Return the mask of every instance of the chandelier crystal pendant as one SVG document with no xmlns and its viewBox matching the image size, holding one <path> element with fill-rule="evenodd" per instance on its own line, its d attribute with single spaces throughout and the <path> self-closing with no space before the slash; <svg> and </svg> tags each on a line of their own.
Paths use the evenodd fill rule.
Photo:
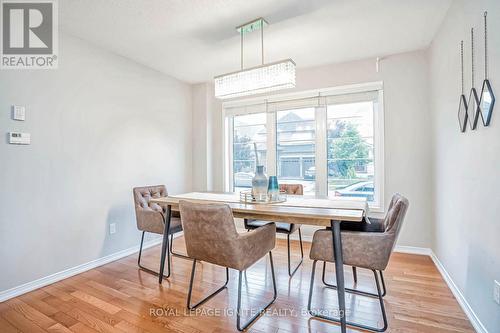
<svg viewBox="0 0 500 333">
<path fill-rule="evenodd" d="M 217 76 L 214 78 L 215 90 L 215 97 L 222 99 L 231 98 L 268 92 L 283 89 L 295 87 L 295 71 L 296 63 L 291 59 L 287 59 L 266 64 L 264 64 L 264 53 L 263 28 L 268 24 L 263 18 L 259 18 L 253 21 L 237 27 L 237 31 L 241 34 L 241 70 Z M 243 67 L 243 35 L 257 30 L 261 30 L 261 65 L 245 69 Z"/>
</svg>

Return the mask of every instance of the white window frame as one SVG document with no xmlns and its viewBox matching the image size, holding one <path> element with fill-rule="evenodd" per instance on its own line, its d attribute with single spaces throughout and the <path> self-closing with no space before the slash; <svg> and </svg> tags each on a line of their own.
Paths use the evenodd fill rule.
<svg viewBox="0 0 500 333">
<path fill-rule="evenodd" d="M 233 166 L 232 162 L 233 116 L 254 113 L 246 111 L 228 114 L 227 109 L 242 106 L 312 97 L 322 97 L 345 96 L 350 94 L 377 91 L 377 102 L 374 106 L 374 161 L 375 167 L 374 184 L 375 188 L 374 199 L 370 204 L 370 212 L 377 213 L 384 213 L 384 176 L 385 172 L 384 159 L 384 105 L 383 82 L 379 81 L 314 90 L 275 95 L 257 98 L 244 99 L 222 103 L 223 142 L 224 162 L 223 169 L 224 191 L 233 192 L 232 170 Z M 328 195 L 327 157 L 327 105 L 316 106 L 316 151 L 315 155 L 316 167 L 316 195 L 323 196 Z M 267 162 L 266 169 L 268 175 L 276 175 L 276 112 L 267 112 Z"/>
</svg>

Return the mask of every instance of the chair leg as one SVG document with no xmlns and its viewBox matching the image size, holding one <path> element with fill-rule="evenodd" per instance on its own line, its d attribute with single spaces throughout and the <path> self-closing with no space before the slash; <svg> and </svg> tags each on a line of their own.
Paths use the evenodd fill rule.
<svg viewBox="0 0 500 333">
<path fill-rule="evenodd" d="M 303 246 L 300 227 L 298 230 L 299 236 L 300 247 L 301 253 L 301 257 L 300 261 L 297 265 L 292 271 L 291 266 L 291 257 L 290 238 L 290 234 L 287 234 L 287 245 L 288 265 L 288 273 L 291 278 L 296 272 L 301 265 L 303 261 Z"/>
<path fill-rule="evenodd" d="M 346 286 L 345 291 L 350 293 L 369 297 L 378 297 L 378 294 L 355 289 L 347 288 Z M 322 279 L 323 284 L 328 287 L 336 290 L 337 286 L 334 284 L 327 283 L 325 278 L 326 272 L 325 274 L 326 268 L 326 262 L 323 262 Z M 385 283 L 383 279 L 382 271 L 379 271 L 381 275 L 382 284 L 383 286 L 383 290 L 382 297 L 386 296 L 386 292 Z M 356 274 L 354 280 L 356 284 L 357 282 L 357 273 L 354 274 Z M 357 267 L 353 267 L 353 272 L 358 272 L 354 270 Z"/>
<path fill-rule="evenodd" d="M 238 291 L 237 316 L 237 328 L 239 331 L 243 331 L 255 321 L 260 315 L 264 313 L 269 306 L 275 301 L 277 297 L 277 293 L 276 282 L 274 271 L 274 265 L 271 251 L 269 255 L 271 266 L 271 271 L 273 286 L 273 296 L 272 300 L 268 303 L 243 325 L 241 323 L 241 302 L 242 282 L 242 278 L 243 272 L 239 270 Z"/>
<path fill-rule="evenodd" d="M 381 271 L 379 271 L 380 276 L 382 284 L 383 289 L 382 296 L 383 298 L 386 294 L 386 287 L 384 279 L 383 272 Z"/>
<path fill-rule="evenodd" d="M 152 274 L 156 276 L 159 276 L 159 273 L 151 269 L 145 267 L 141 265 L 141 261 L 142 253 L 144 238 L 146 232 L 144 230 L 142 233 L 140 246 L 138 260 L 138 265 L 140 269 L 148 273 Z M 166 278 L 168 278 L 170 275 L 170 268 L 168 272 L 165 276 L 165 274 L 162 275 Z M 169 256 L 167 256 L 167 260 L 170 260 Z"/>
<path fill-rule="evenodd" d="M 223 286 L 218 289 L 197 303 L 193 305 L 191 305 L 192 292 L 194 282 L 195 274 L 196 262 L 198 261 L 193 259 L 193 262 L 191 274 L 189 287 L 187 301 L 187 309 L 192 310 L 201 305 L 216 295 L 224 289 L 226 288 L 229 280 L 229 268 L 226 267 L 226 280 Z"/>
<path fill-rule="evenodd" d="M 314 284 L 315 275 L 317 260 L 314 260 L 313 262 L 311 276 L 309 291 L 308 299 L 308 303 L 307 308 L 308 312 L 312 315 L 314 315 L 314 314 L 311 307 L 312 299 L 312 295 Z"/>
<path fill-rule="evenodd" d="M 376 270 L 373 270 L 374 275 L 376 282 L 378 297 L 382 314 L 384 324 L 383 328 L 376 330 L 383 333 L 388 327 L 388 325 L 386 313 L 383 299 L 383 295 L 381 292 L 381 290 L 378 275 Z M 380 272 L 382 276 L 382 272 L 380 270 Z M 385 291 L 385 286 L 384 289 Z"/>
<path fill-rule="evenodd" d="M 169 250 L 171 255 L 174 256 L 179 257 L 185 259 L 192 260 L 192 258 L 191 258 L 186 255 L 179 253 L 173 251 L 173 244 L 174 238 L 172 233 L 170 236 L 170 244 Z"/>
<path fill-rule="evenodd" d="M 382 328 L 369 326 L 349 321 L 345 322 L 349 326 L 359 328 L 366 330 L 378 332 L 382 332 L 386 331 L 388 326 L 386 313 L 380 286 L 379 279 L 378 275 L 376 270 L 371 270 L 373 271 L 377 288 L 377 297 L 379 300 L 384 325 Z M 339 323 L 341 319 L 322 315 L 321 314 L 323 311 L 320 310 L 318 314 L 316 311 L 312 310 L 312 295 L 314 286 L 314 282 L 316 266 L 317 260 L 314 260 L 312 268 L 308 302 L 307 308 L 309 313 L 314 317 L 331 321 Z M 345 290 L 348 291 L 347 287 Z"/>
</svg>

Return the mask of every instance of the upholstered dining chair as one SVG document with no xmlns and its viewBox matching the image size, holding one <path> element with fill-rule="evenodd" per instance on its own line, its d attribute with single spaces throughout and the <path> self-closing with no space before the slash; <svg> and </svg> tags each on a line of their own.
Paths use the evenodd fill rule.
<svg viewBox="0 0 500 333">
<path fill-rule="evenodd" d="M 347 321 L 348 325 L 364 329 L 378 332 L 382 332 L 386 330 L 388 325 L 381 288 L 377 271 L 382 272 L 386 268 L 395 245 L 405 216 L 409 205 L 408 200 L 403 196 L 399 194 L 395 194 L 392 199 L 386 216 L 383 222 L 384 232 L 350 231 L 347 230 L 341 231 L 342 239 L 343 261 L 345 265 L 368 269 L 372 271 L 374 275 L 377 290 L 377 294 L 370 293 L 353 289 L 345 288 L 345 291 L 365 296 L 378 298 L 384 323 L 383 327 L 373 327 L 354 322 Z M 334 254 L 331 230 L 319 230 L 314 233 L 310 256 L 313 262 L 308 302 L 308 310 L 313 316 L 332 321 L 339 322 L 339 319 L 316 313 L 311 307 L 315 273 L 317 261 L 334 262 Z M 336 285 L 326 285 L 329 287 L 336 289 Z"/>
<path fill-rule="evenodd" d="M 345 221 L 342 222 L 340 226 L 341 230 L 365 232 L 385 232 L 385 219 L 372 218 L 364 217 L 364 223 Z M 326 262 L 323 262 L 322 277 L 322 282 L 326 285 L 330 287 L 335 288 L 336 286 L 326 282 L 325 274 L 326 276 Z M 381 282 L 383 291 L 382 292 L 382 296 L 385 297 L 386 293 L 386 289 L 384 277 L 382 271 L 377 271 L 380 275 Z M 377 296 L 377 294 L 362 291 L 352 290 L 353 293 L 364 295 Z M 354 284 L 357 284 L 357 267 L 353 266 L 352 268 Z"/>
<path fill-rule="evenodd" d="M 142 233 L 138 259 L 138 265 L 140 269 L 157 276 L 159 273 L 151 269 L 145 267 L 141 264 L 141 260 L 144 237 L 146 232 L 158 234 L 163 234 L 165 222 L 165 212 L 163 208 L 157 204 L 150 202 L 151 198 L 167 197 L 168 193 L 165 185 L 157 185 L 153 186 L 137 187 L 133 189 L 137 227 Z M 188 257 L 179 253 L 173 251 L 173 234 L 183 231 L 180 219 L 180 214 L 177 212 L 172 212 L 170 227 L 169 231 L 170 239 L 170 245 L 169 250 L 170 254 L 189 259 Z M 166 276 L 168 278 L 170 274 L 170 268 Z M 168 255 L 166 259 L 170 261 L 170 256 Z"/>
<path fill-rule="evenodd" d="M 241 331 L 245 329 L 252 323 L 275 301 L 277 294 L 273 260 L 271 251 L 275 246 L 276 228 L 274 223 L 269 223 L 251 232 L 239 234 L 236 229 L 232 212 L 229 206 L 222 204 L 199 204 L 181 200 L 179 204 L 182 218 L 182 223 L 188 256 L 194 259 L 193 262 L 187 299 L 187 308 L 191 310 L 196 308 L 207 301 L 226 288 L 229 278 L 229 268 L 239 271 L 237 313 L 237 329 Z M 269 254 L 273 287 L 273 299 L 244 324 L 241 323 L 241 309 L 242 273 L 267 254 Z M 200 301 L 193 305 L 191 301 L 196 265 L 197 261 L 202 261 L 224 267 L 226 268 L 226 280 L 224 285 Z"/>
<path fill-rule="evenodd" d="M 301 224 L 292 224 L 280 222 L 275 222 L 276 226 L 276 233 L 287 234 L 287 244 L 288 266 L 288 273 L 291 278 L 303 262 L 303 246 L 301 232 Z M 290 235 L 291 235 L 298 230 L 301 257 L 299 262 L 293 270 L 291 267 L 291 258 Z M 303 195 L 303 184 L 280 184 L 280 192 L 284 192 L 290 195 Z M 260 227 L 268 223 L 267 221 L 263 221 L 247 219 L 244 219 L 244 226 L 247 231 L 255 229 Z"/>
<path fill-rule="evenodd" d="M 341 230 L 365 232 L 385 232 L 385 218 L 382 219 L 370 217 L 371 218 L 364 216 L 364 223 L 345 221 L 342 222 L 340 226 Z M 385 297 L 386 293 L 386 287 L 384 278 L 383 271 L 378 271 L 382 287 L 382 297 Z M 325 277 L 326 273 L 326 262 L 323 262 L 322 277 L 322 282 L 329 287 L 336 288 L 336 286 L 332 284 L 327 283 Z M 367 292 L 351 289 L 348 290 L 353 293 L 368 296 L 372 296 L 377 297 L 377 294 L 373 293 Z M 357 284 L 357 268 L 354 266 L 352 267 L 354 284 Z M 389 208 L 390 210 L 394 203 L 392 199 Z"/>
</svg>

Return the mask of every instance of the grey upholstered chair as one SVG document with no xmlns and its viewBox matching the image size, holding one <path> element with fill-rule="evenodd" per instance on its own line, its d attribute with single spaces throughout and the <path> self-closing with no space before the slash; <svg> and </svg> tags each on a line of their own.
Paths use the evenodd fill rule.
<svg viewBox="0 0 500 333">
<path fill-rule="evenodd" d="M 182 223 L 188 256 L 194 259 L 192 269 L 187 300 L 187 307 L 191 310 L 202 304 L 226 288 L 229 278 L 229 268 L 239 270 L 237 314 L 237 327 L 240 331 L 246 328 L 275 301 L 277 293 L 273 262 L 271 250 L 275 247 L 276 228 L 274 223 L 269 223 L 254 231 L 242 234 L 238 233 L 235 226 L 232 212 L 229 206 L 222 204 L 202 204 L 180 201 L 180 211 L 182 218 Z M 245 324 L 241 325 L 241 308 L 242 274 L 245 270 L 267 254 L 269 254 L 274 295 L 272 300 L 261 310 L 257 311 L 255 315 Z M 224 285 L 211 294 L 192 306 L 191 299 L 197 261 L 203 261 L 225 267 L 226 271 L 226 280 Z"/>
<path fill-rule="evenodd" d="M 409 203 L 407 199 L 399 194 L 395 194 L 392 199 L 386 216 L 383 222 L 384 232 L 350 231 L 341 231 L 342 235 L 342 239 L 343 261 L 345 265 L 372 270 L 374 275 L 377 289 L 377 294 L 370 293 L 353 289 L 345 288 L 346 292 L 358 294 L 371 297 L 378 297 L 380 305 L 384 324 L 383 328 L 368 326 L 353 322 L 347 322 L 348 325 L 372 331 L 382 332 L 387 329 L 387 319 L 377 271 L 382 272 L 386 268 L 400 231 Z M 334 254 L 331 230 L 319 230 L 314 233 L 310 256 L 313 261 L 308 304 L 308 310 L 313 316 L 337 322 L 339 322 L 339 319 L 317 314 L 311 308 L 315 272 L 317 261 L 334 262 Z M 335 284 L 326 286 L 336 288 Z"/>
<path fill-rule="evenodd" d="M 293 275 L 301 265 L 303 261 L 303 247 L 301 233 L 301 224 L 292 224 L 280 222 L 276 222 L 276 233 L 287 234 L 287 243 L 288 265 L 288 272 L 289 276 L 293 276 Z M 300 261 L 292 271 L 291 264 L 291 256 L 290 239 L 290 235 L 297 231 L 298 229 L 299 241 L 300 245 L 301 257 Z M 280 184 L 280 192 L 284 192 L 290 195 L 303 195 L 303 184 Z M 267 221 L 263 221 L 246 219 L 244 221 L 244 225 L 247 230 L 252 230 L 260 227 L 268 223 Z"/>
<path fill-rule="evenodd" d="M 143 249 L 144 236 L 146 232 L 159 234 L 163 234 L 165 221 L 165 212 L 163 208 L 157 204 L 150 202 L 151 198 L 156 198 L 165 197 L 168 195 L 166 187 L 163 185 L 136 187 L 133 190 L 137 227 L 142 233 L 138 261 L 138 265 L 142 270 L 155 275 L 159 273 L 141 265 L 142 247 Z M 169 252 L 173 255 L 185 258 L 189 258 L 181 254 L 173 252 L 173 234 L 183 231 L 180 219 L 180 214 L 177 212 L 172 212 L 171 222 L 169 231 L 170 239 L 170 243 Z M 169 277 L 170 273 L 170 269 L 168 273 L 165 277 Z M 169 254 L 167 260 L 171 260 Z"/>
<path fill-rule="evenodd" d="M 340 227 L 342 231 L 346 231 L 373 232 L 385 232 L 385 224 L 384 226 L 385 219 L 381 219 L 364 217 L 364 223 L 345 221 L 341 223 Z M 325 277 L 326 266 L 326 262 L 323 262 L 322 276 L 322 280 L 324 284 L 331 287 L 336 287 L 326 282 Z M 383 298 L 386 294 L 386 288 L 383 273 L 382 271 L 379 271 L 383 291 L 382 294 Z M 354 284 L 357 284 L 357 268 L 354 266 L 352 267 Z M 358 291 L 356 293 L 364 295 L 377 296 L 376 294 Z"/>
</svg>

